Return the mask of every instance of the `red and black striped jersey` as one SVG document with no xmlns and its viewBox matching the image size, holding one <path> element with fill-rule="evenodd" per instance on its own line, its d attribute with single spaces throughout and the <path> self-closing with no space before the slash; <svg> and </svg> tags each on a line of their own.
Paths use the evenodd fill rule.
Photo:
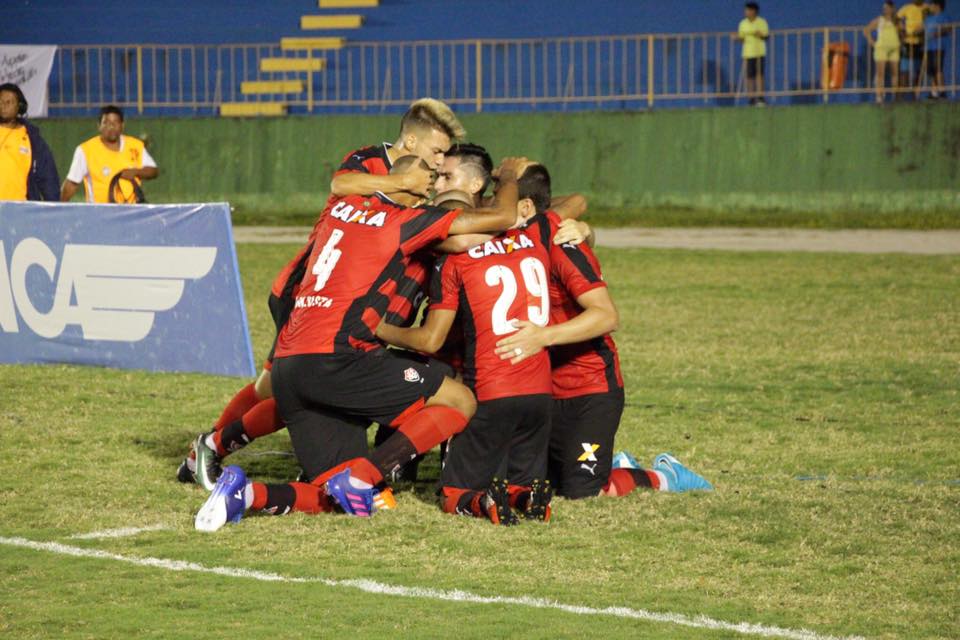
<svg viewBox="0 0 960 640">
<path fill-rule="evenodd" d="M 353 351 L 370 351 L 383 347 L 374 335 L 404 269 L 404 258 L 446 237 L 450 226 L 459 213 L 434 207 L 404 208 L 381 193 L 371 197 L 349 196 L 334 200 L 321 216 L 314 242 L 291 316 L 278 337 L 276 357 L 310 353 L 341 353 Z"/>
<path fill-rule="evenodd" d="M 437 257 L 431 250 L 423 250 L 415 253 L 405 260 L 404 271 L 397 283 L 396 290 L 391 298 L 385 318 L 386 322 L 395 326 L 408 327 L 412 325 L 416 319 L 422 302 L 426 296 L 426 291 Z"/>
<path fill-rule="evenodd" d="M 550 347 L 554 397 L 563 399 L 611 391 L 624 387 L 616 345 L 611 336 L 607 334 L 581 343 Z M 554 277 L 550 284 L 550 302 L 551 324 L 562 323 L 580 314 L 583 310 L 576 300 L 578 296 L 594 288 L 605 287 L 599 262 L 590 247 L 585 244 L 575 245 L 564 244 L 559 247 L 582 281 L 580 287 L 572 289 Z M 548 212 L 552 222 L 558 225 L 561 219 L 552 212 Z"/>
<path fill-rule="evenodd" d="M 351 152 L 344 157 L 334 176 L 349 173 L 365 173 L 373 175 L 388 175 L 391 167 L 391 163 L 386 150 L 392 145 L 384 143 L 380 145 L 364 147 Z M 306 243 L 297 254 L 276 276 L 271 289 L 271 293 L 279 298 L 288 297 L 296 294 L 296 289 L 302 279 L 305 263 L 312 247 L 319 224 L 319 219 Z M 326 204 L 328 208 L 337 197 L 332 195 Z"/>
<path fill-rule="evenodd" d="M 550 320 L 550 281 L 555 279 L 570 290 L 575 297 L 596 286 L 587 280 L 562 249 L 551 242 L 557 226 L 544 215 L 536 215 L 523 228 L 511 230 L 464 253 L 440 258 L 430 288 L 431 309 L 458 310 L 463 337 L 463 380 L 474 389 L 479 401 L 523 395 L 553 393 L 549 357 L 545 351 L 514 365 L 495 354 L 496 342 L 516 330 L 511 324 L 513 319 L 525 320 L 544 327 Z"/>
</svg>

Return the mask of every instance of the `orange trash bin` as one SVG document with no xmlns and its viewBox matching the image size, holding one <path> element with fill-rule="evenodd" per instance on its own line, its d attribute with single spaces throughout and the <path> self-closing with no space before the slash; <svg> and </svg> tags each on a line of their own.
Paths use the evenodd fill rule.
<svg viewBox="0 0 960 640">
<path fill-rule="evenodd" d="M 848 43 L 831 43 L 823 48 L 821 84 L 823 90 L 832 90 L 841 89 L 845 82 L 847 64 L 850 54 L 850 47 Z"/>
</svg>

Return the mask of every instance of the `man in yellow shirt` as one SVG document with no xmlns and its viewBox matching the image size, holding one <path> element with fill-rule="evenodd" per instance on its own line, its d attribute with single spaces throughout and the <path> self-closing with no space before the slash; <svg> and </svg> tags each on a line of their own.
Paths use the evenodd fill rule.
<svg viewBox="0 0 960 640">
<path fill-rule="evenodd" d="M 0 200 L 58 200 L 58 177 L 55 163 L 49 148 L 34 125 L 24 118 L 28 107 L 25 96 L 17 85 L 10 83 L 0 84 Z"/>
<path fill-rule="evenodd" d="M 901 7 L 896 14 L 901 26 L 902 36 L 902 52 L 901 57 L 900 86 L 913 86 L 919 97 L 919 83 L 922 71 L 922 67 L 924 44 L 924 19 L 929 10 L 928 5 L 922 0 L 915 0 Z"/>
<path fill-rule="evenodd" d="M 769 28 L 765 19 L 759 16 L 759 5 L 755 2 L 746 2 L 745 7 L 745 18 L 740 22 L 736 38 L 743 43 L 742 51 L 743 69 L 741 73 L 745 72 L 747 91 L 750 96 L 750 104 L 762 106 L 766 104 L 764 96 L 764 78 L 766 47 L 766 41 L 769 37 Z"/>
<path fill-rule="evenodd" d="M 76 148 L 71 166 L 61 189 L 61 201 L 69 201 L 83 183 L 86 201 L 93 203 L 111 203 L 110 183 L 118 173 L 122 179 L 118 186 L 121 193 L 113 193 L 115 202 L 132 201 L 131 182 L 139 187 L 141 181 L 156 178 L 159 172 L 155 162 L 141 140 L 123 134 L 124 122 L 123 111 L 118 107 L 109 104 L 100 110 L 99 127 L 100 134 L 82 143 Z M 124 190 L 123 180 L 128 181 Z"/>
</svg>

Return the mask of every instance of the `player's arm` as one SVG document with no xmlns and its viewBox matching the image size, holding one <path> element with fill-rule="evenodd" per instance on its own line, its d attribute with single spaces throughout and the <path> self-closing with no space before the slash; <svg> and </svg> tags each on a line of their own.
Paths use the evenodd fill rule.
<svg viewBox="0 0 960 640">
<path fill-rule="evenodd" d="M 562 219 L 576 219 L 583 215 L 587 210 L 587 201 L 585 197 L 578 193 L 552 197 L 550 208 Z"/>
<path fill-rule="evenodd" d="M 863 28 L 863 33 L 870 47 L 875 46 L 875 42 L 872 33 L 877 27 L 879 21 L 879 17 L 876 17 L 869 23 Z"/>
<path fill-rule="evenodd" d="M 355 195 L 372 195 L 377 191 L 388 193 L 403 191 L 424 196 L 428 195 L 434 179 L 433 173 L 416 166 L 403 174 L 375 175 L 358 171 L 350 171 L 334 176 L 330 186 L 331 194 L 336 196 Z"/>
<path fill-rule="evenodd" d="M 79 187 L 79 183 L 74 182 L 67 178 L 64 181 L 61 187 L 60 196 L 61 202 L 67 202 L 71 200 L 76 193 Z"/>
<path fill-rule="evenodd" d="M 75 150 L 70 168 L 61 187 L 60 196 L 61 202 L 66 202 L 71 200 L 76 193 L 82 181 L 88 172 L 85 155 L 79 145 Z"/>
<path fill-rule="evenodd" d="M 404 328 L 384 323 L 380 324 L 376 332 L 377 337 L 389 344 L 418 352 L 432 354 L 437 352 L 443 346 L 457 313 L 453 310 L 433 308 L 428 313 L 424 322 L 420 326 Z"/>
<path fill-rule="evenodd" d="M 121 172 L 121 178 L 129 180 L 133 180 L 137 178 L 141 180 L 149 180 L 157 178 L 159 174 L 158 168 L 154 166 L 155 167 L 130 168 L 126 169 Z"/>
<path fill-rule="evenodd" d="M 463 253 L 473 247 L 492 239 L 494 236 L 490 234 L 462 234 L 460 235 L 450 236 L 442 242 L 436 245 L 434 249 L 442 253 L 451 253 L 449 254 Z"/>
<path fill-rule="evenodd" d="M 517 206 L 519 190 L 517 180 L 529 164 L 526 158 L 504 158 L 498 172 L 499 185 L 494 203 L 488 207 L 463 209 L 450 226 L 448 235 L 488 233 L 499 233 L 512 227 L 517 222 Z"/>
<path fill-rule="evenodd" d="M 606 287 L 601 286 L 589 290 L 575 298 L 584 311 L 565 322 L 544 327 L 523 320 L 513 320 L 512 325 L 517 327 L 518 331 L 497 342 L 496 352 L 502 360 L 510 360 L 511 364 L 516 364 L 550 346 L 579 343 L 614 331 L 618 328 L 619 316 L 615 305 Z"/>
</svg>

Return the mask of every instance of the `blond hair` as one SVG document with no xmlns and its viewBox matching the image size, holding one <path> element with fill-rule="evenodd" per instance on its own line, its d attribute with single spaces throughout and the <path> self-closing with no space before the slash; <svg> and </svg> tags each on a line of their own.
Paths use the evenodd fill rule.
<svg viewBox="0 0 960 640">
<path fill-rule="evenodd" d="M 431 98 L 421 98 L 412 103 L 402 118 L 401 123 L 401 134 L 413 128 L 421 128 L 436 129 L 442 131 L 452 139 L 461 139 L 467 134 L 465 129 L 448 105 L 441 101 Z"/>
</svg>

